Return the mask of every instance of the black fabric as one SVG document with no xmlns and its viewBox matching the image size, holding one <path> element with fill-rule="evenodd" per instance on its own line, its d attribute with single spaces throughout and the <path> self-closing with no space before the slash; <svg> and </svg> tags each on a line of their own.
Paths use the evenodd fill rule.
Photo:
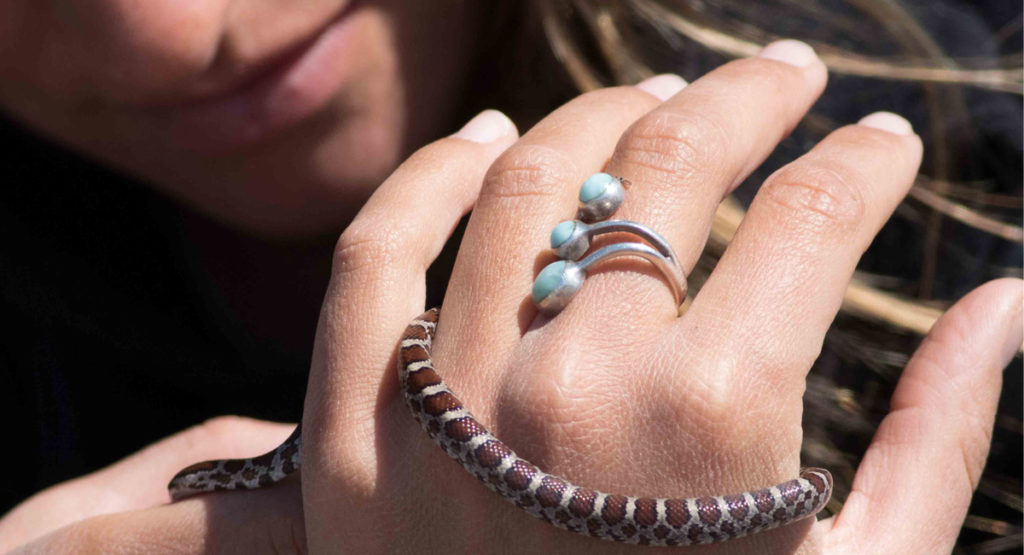
<svg viewBox="0 0 1024 555">
<path fill-rule="evenodd" d="M 0 347 L 0 413 L 4 418 L 4 451 L 36 471 L 0 486 L 0 513 L 42 487 L 97 469 L 157 439 L 218 414 L 233 413 L 294 422 L 300 415 L 310 350 L 250 335 L 215 288 L 195 272 L 197 255 L 183 235 L 183 208 L 145 187 L 46 142 L 8 120 L 0 119 L 0 272 L 2 343 Z M 302 329 L 312 329 L 316 322 L 303 322 Z"/>
</svg>

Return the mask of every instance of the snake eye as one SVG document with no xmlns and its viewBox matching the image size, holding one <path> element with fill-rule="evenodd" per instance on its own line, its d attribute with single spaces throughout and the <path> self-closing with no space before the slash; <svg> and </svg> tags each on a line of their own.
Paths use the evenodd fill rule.
<svg viewBox="0 0 1024 555">
<path fill-rule="evenodd" d="M 623 201 L 625 192 L 621 180 L 609 174 L 601 172 L 591 176 L 584 181 L 580 189 L 579 196 L 580 205 L 578 211 L 578 219 L 587 222 L 601 221 L 610 217 L 619 207 Z"/>
<path fill-rule="evenodd" d="M 566 306 L 582 285 L 585 274 L 574 261 L 558 260 L 548 265 L 538 274 L 532 289 L 532 299 L 542 314 L 553 315 L 558 313 Z"/>
</svg>

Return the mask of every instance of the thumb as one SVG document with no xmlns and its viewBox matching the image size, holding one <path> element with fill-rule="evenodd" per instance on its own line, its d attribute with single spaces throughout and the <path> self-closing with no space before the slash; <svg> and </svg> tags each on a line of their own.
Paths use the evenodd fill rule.
<svg viewBox="0 0 1024 555">
<path fill-rule="evenodd" d="M 857 472 L 850 495 L 827 537 L 834 553 L 941 553 L 952 549 L 988 453 L 1003 371 L 1022 342 L 1022 281 L 1004 278 L 984 285 L 967 295 L 939 319 L 903 372 L 892 399 L 890 414 L 884 419 Z"/>
<path fill-rule="evenodd" d="M 297 477 L 293 475 L 276 486 L 260 490 L 233 492 L 228 495 L 210 495 L 142 510 L 93 517 L 61 528 L 15 550 L 11 555 L 77 553 L 166 553 L 178 555 L 185 553 L 224 553 L 269 554 L 306 553 L 305 527 L 303 522 L 301 491 Z"/>
<path fill-rule="evenodd" d="M 51 487 L 21 503 L 0 519 L 0 554 L 69 524 L 96 516 L 154 507 L 171 501 L 165 485 L 177 471 L 195 462 L 217 458 L 236 458 L 258 455 L 275 446 L 287 436 L 294 426 L 236 417 L 219 417 L 170 436 L 101 470 Z"/>
</svg>

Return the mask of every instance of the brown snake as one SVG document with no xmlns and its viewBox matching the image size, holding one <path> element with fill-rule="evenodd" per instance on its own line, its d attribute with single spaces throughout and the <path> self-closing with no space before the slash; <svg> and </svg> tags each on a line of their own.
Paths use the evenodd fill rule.
<svg viewBox="0 0 1024 555">
<path fill-rule="evenodd" d="M 567 480 L 545 473 L 519 456 L 487 430 L 466 409 L 433 368 L 430 349 L 440 310 L 432 309 L 410 324 L 401 340 L 398 367 L 402 394 L 413 415 L 437 445 L 489 488 L 528 513 L 555 526 L 589 536 L 626 543 L 671 546 L 717 542 L 775 528 L 816 514 L 829 500 L 833 481 L 827 469 L 804 468 L 798 478 L 763 489 L 730 495 L 680 499 L 648 498 L 603 493 L 575 485 Z M 174 500 L 209 491 L 259 488 L 277 482 L 300 466 L 301 426 L 292 435 L 277 449 L 252 459 L 210 461 L 193 465 L 177 473 L 168 486 Z"/>
</svg>

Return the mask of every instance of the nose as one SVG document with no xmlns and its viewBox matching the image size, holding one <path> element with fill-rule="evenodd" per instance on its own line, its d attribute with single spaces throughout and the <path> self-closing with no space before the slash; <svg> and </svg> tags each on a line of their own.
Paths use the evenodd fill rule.
<svg viewBox="0 0 1024 555">
<path fill-rule="evenodd" d="M 62 0 L 53 11 L 53 28 L 49 30 L 80 72 L 99 90 L 114 96 L 132 99 L 162 96 L 163 92 L 180 88 L 181 83 L 200 73 L 211 63 L 217 50 L 222 23 L 226 16 L 229 0 L 147 0 L 143 2 L 128 0 Z"/>
</svg>

